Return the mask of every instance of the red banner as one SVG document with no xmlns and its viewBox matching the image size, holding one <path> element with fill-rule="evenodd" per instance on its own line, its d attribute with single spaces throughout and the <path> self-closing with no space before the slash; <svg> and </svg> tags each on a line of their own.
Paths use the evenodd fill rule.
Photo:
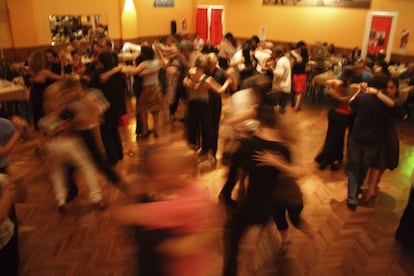
<svg viewBox="0 0 414 276">
<path fill-rule="evenodd" d="M 367 53 L 376 55 L 379 51 L 383 50 L 385 52 L 387 51 L 390 35 L 392 22 L 393 18 L 386 16 L 373 16 L 372 19 L 370 30 L 368 45 Z"/>
</svg>

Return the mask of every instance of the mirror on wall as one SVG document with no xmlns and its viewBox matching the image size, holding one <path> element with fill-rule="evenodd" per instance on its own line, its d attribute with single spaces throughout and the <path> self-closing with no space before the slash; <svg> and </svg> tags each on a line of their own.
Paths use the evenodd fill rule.
<svg viewBox="0 0 414 276">
<path fill-rule="evenodd" d="M 49 22 L 51 34 L 51 46 L 56 45 L 68 43 L 73 42 L 89 42 L 94 40 L 99 39 L 108 35 L 108 30 L 107 15 L 49 15 Z"/>
</svg>

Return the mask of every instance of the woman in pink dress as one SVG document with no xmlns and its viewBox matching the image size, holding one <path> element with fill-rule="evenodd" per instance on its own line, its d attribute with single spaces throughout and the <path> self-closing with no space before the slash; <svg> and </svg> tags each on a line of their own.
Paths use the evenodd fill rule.
<svg viewBox="0 0 414 276">
<path fill-rule="evenodd" d="M 206 197 L 206 193 L 190 177 L 191 160 L 190 156 L 184 156 L 186 149 L 169 145 L 148 149 L 144 157 L 144 163 L 146 167 L 146 175 L 141 184 L 140 191 L 132 191 L 133 194 L 146 195 L 146 203 L 139 203 L 124 207 L 117 211 L 117 218 L 121 223 L 138 227 L 140 235 L 153 234 L 158 230 L 157 239 L 163 240 L 155 244 L 148 254 L 153 254 L 153 258 L 144 263 L 146 267 L 141 267 L 138 263 L 139 275 L 171 275 L 175 276 L 188 275 L 210 275 L 208 270 L 211 266 L 210 257 L 212 250 L 210 219 L 217 216 L 211 215 L 214 208 Z M 155 257 L 159 268 L 155 267 L 151 270 L 148 263 L 154 266 Z M 164 236 L 159 239 L 159 235 Z M 139 260 L 142 265 L 144 262 Z M 140 256 L 144 258 L 149 256 Z"/>
</svg>

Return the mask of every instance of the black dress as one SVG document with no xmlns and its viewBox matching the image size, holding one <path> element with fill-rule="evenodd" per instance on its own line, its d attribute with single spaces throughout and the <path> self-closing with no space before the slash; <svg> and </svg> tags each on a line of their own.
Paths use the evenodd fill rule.
<svg viewBox="0 0 414 276">
<path fill-rule="evenodd" d="M 378 153 L 378 157 L 374 161 L 372 167 L 378 169 L 384 170 L 387 169 L 392 170 L 398 167 L 399 161 L 399 140 L 397 128 L 395 122 L 395 118 L 403 118 L 404 112 L 403 105 L 396 101 L 396 105 L 394 108 L 390 109 L 389 116 L 386 123 L 386 130 L 384 138 L 380 146 Z"/>
<path fill-rule="evenodd" d="M 93 82 L 92 82 L 96 88 L 100 89 L 110 105 L 109 109 L 104 113 L 103 118 L 104 122 L 101 126 L 101 132 L 102 140 L 105 150 L 108 162 L 112 165 L 123 159 L 123 150 L 120 135 L 118 129 L 120 118 L 125 112 L 126 108 L 125 95 L 125 82 L 121 73 L 114 74 L 114 75 L 104 83 L 99 83 L 99 73 L 96 78 Z"/>
<path fill-rule="evenodd" d="M 48 85 L 47 81 L 43 83 L 39 82 L 32 82 L 32 86 L 30 92 L 30 102 L 32 111 L 33 119 L 33 124 L 37 129 L 37 125 L 41 117 L 43 117 L 44 113 L 43 106 L 44 96 L 45 90 Z"/>
<path fill-rule="evenodd" d="M 265 225 L 271 216 L 276 220 L 278 216 L 274 216 L 273 191 L 278 183 L 279 172 L 276 168 L 264 166 L 258 166 L 258 162 L 253 159 L 253 156 L 256 151 L 265 150 L 275 151 L 281 154 L 286 160 L 290 160 L 290 153 L 287 147 L 280 143 L 272 141 L 268 141 L 253 135 L 253 137 L 241 140 L 241 145 L 237 151 L 232 155 L 232 163 L 236 166 L 243 169 L 249 173 L 249 186 L 244 200 L 241 204 L 240 208 L 233 218 L 231 218 L 228 224 L 228 232 L 225 239 L 227 243 L 225 247 L 224 260 L 223 275 L 237 275 L 237 264 L 238 246 L 240 241 L 248 226 L 253 225 Z"/>
</svg>

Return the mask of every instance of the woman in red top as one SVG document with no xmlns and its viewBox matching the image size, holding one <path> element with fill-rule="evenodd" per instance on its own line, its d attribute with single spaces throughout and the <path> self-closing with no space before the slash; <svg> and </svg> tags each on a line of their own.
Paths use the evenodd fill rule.
<svg viewBox="0 0 414 276">
<path fill-rule="evenodd" d="M 328 126 L 326 138 L 321 152 L 316 156 L 315 161 L 319 164 L 319 169 L 323 170 L 330 165 L 332 170 L 337 170 L 343 159 L 343 153 L 345 133 L 348 128 L 350 134 L 352 127 L 353 118 L 352 113 L 348 106 L 348 101 L 358 89 L 353 89 L 350 85 L 351 79 L 353 75 L 353 71 L 352 67 L 344 67 L 340 78 L 336 79 L 328 80 L 326 84 L 328 88 L 328 94 L 337 101 L 336 108 L 330 108 L 328 112 Z"/>
</svg>

